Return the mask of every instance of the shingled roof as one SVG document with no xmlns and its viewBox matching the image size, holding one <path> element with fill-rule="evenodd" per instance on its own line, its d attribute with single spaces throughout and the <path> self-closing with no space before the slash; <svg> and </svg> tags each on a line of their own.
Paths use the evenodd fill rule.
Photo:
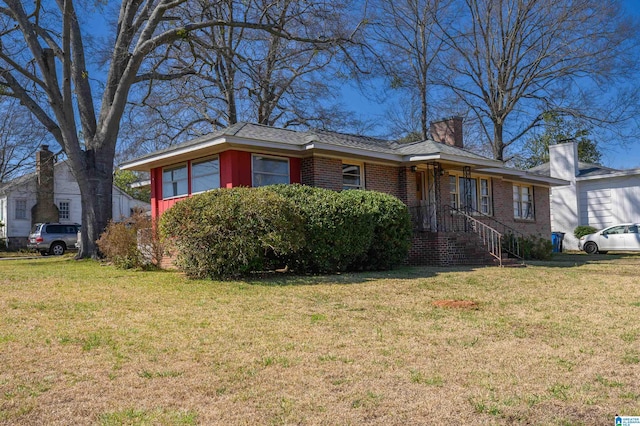
<svg viewBox="0 0 640 426">
<path fill-rule="evenodd" d="M 400 143 L 396 141 L 317 129 L 302 131 L 278 128 L 259 124 L 240 122 L 229 127 L 137 158 L 121 165 L 125 168 L 171 154 L 193 149 L 220 141 L 232 142 L 237 144 L 243 141 L 248 145 L 252 141 L 257 141 L 277 144 L 286 149 L 287 145 L 290 149 L 301 151 L 320 146 L 325 150 L 330 149 L 338 153 L 347 149 L 354 149 L 366 155 L 368 152 L 370 156 L 383 155 L 391 157 L 398 161 L 410 161 L 406 157 L 445 155 L 458 158 L 463 161 L 478 162 L 489 162 L 497 165 L 502 163 L 471 152 L 464 149 L 430 140 L 408 143 Z"/>
</svg>

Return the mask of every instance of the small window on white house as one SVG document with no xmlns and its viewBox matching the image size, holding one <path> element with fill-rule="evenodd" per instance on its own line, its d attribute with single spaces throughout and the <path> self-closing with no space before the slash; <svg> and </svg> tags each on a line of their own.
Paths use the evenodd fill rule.
<svg viewBox="0 0 640 426">
<path fill-rule="evenodd" d="M 15 219 L 27 219 L 27 200 L 25 199 L 16 199 L 15 203 Z"/>
<path fill-rule="evenodd" d="M 252 158 L 252 172 L 253 186 L 255 187 L 278 184 L 290 184 L 289 169 L 289 160 L 285 158 L 261 156 L 262 155 L 254 155 Z"/>
<path fill-rule="evenodd" d="M 533 190 L 533 186 L 513 184 L 513 198 L 514 218 L 519 219 L 534 219 Z"/>
<path fill-rule="evenodd" d="M 364 189 L 362 174 L 362 166 L 358 164 L 352 164 L 342 163 L 343 187 L 344 190 L 355 189 Z"/>
<path fill-rule="evenodd" d="M 70 202 L 68 201 L 60 201 L 58 206 L 59 214 L 59 220 L 70 220 Z"/>
<path fill-rule="evenodd" d="M 176 167 L 163 169 L 162 189 L 163 199 L 186 195 L 188 192 L 188 178 L 186 165 Z"/>
<path fill-rule="evenodd" d="M 219 162 L 218 156 L 217 157 L 204 160 L 191 162 L 191 175 L 192 187 L 191 192 L 196 193 L 218 188 L 220 187 Z"/>
</svg>

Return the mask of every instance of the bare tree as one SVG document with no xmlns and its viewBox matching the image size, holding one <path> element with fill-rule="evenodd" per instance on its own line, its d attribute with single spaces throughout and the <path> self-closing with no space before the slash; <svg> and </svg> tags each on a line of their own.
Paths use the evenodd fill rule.
<svg viewBox="0 0 640 426">
<path fill-rule="evenodd" d="M 118 10 L 110 9 L 109 3 L 79 5 L 79 0 L 41 0 L 28 5 L 18 0 L 1 0 L 0 5 L 0 86 L 5 87 L 4 94 L 19 99 L 46 128 L 64 150 L 80 187 L 83 222 L 81 257 L 98 256 L 96 241 L 110 219 L 112 199 L 113 167 L 121 120 L 132 88 L 136 83 L 168 80 L 188 74 L 191 70 L 180 69 L 172 59 L 190 37 L 202 28 L 221 27 L 244 27 L 276 34 L 281 37 L 316 42 L 322 45 L 336 40 L 318 40 L 315 35 L 306 33 L 294 34 L 281 29 L 274 23 L 262 21 L 205 19 L 183 20 L 184 11 L 198 9 L 198 3 L 190 0 L 123 0 Z M 105 78 L 100 75 L 90 78 L 90 65 L 87 60 L 88 50 L 84 40 L 94 22 L 102 22 L 102 12 L 118 14 L 117 24 L 112 30 L 114 37 L 105 68 Z M 101 93 L 99 103 L 93 93 Z M 88 16 L 92 10 L 99 16 Z"/>
<path fill-rule="evenodd" d="M 279 35 L 249 28 L 220 26 L 203 29 L 186 40 L 189 47 L 177 52 L 173 60 L 182 67 L 192 69 L 194 73 L 183 79 L 159 82 L 165 87 L 158 91 L 139 90 L 130 97 L 131 108 L 124 117 L 136 118 L 131 127 L 125 119 L 127 145 L 120 155 L 124 158 L 152 149 L 159 143 L 167 146 L 193 136 L 198 136 L 240 121 L 258 122 L 267 125 L 313 127 L 341 129 L 360 125 L 359 121 L 338 104 L 339 84 L 347 77 L 348 71 L 344 71 L 355 64 L 354 51 L 363 45 L 352 2 L 310 2 L 303 0 L 250 1 L 222 0 L 216 2 L 202 1 L 199 9 L 185 10 L 186 20 L 209 19 L 250 21 L 254 20 L 264 25 L 272 25 L 289 33 L 304 34 L 306 39 L 283 38 Z M 140 132 L 139 121 L 145 119 L 151 132 Z M 325 43 L 317 43 L 317 39 L 329 41 Z"/>
<path fill-rule="evenodd" d="M 372 39 L 379 53 L 382 72 L 391 88 L 404 91 L 405 96 L 401 96 L 402 108 L 394 108 L 392 121 L 395 127 L 400 123 L 405 123 L 404 133 L 411 134 L 414 139 L 426 139 L 429 135 L 429 122 L 433 111 L 439 102 L 429 97 L 433 95 L 434 76 L 438 74 L 439 57 L 444 46 L 444 42 L 435 23 L 437 18 L 444 22 L 445 16 L 451 16 L 448 10 L 451 0 L 377 0 L 375 22 L 372 26 Z M 409 117 L 397 117 L 399 114 L 405 116 L 409 113 Z"/>
<path fill-rule="evenodd" d="M 616 97 L 617 103 L 611 101 L 611 89 L 623 87 L 625 76 L 634 75 L 637 69 L 631 59 L 633 36 L 637 31 L 625 17 L 618 2 L 595 0 L 570 0 L 559 2 L 552 0 L 459 0 L 459 15 L 453 20 L 449 17 L 439 25 L 450 54 L 442 56 L 442 62 L 448 72 L 441 74 L 441 83 L 461 99 L 477 118 L 491 147 L 494 159 L 509 160 L 507 150 L 543 120 L 543 112 L 586 118 L 599 125 L 617 125 L 631 116 L 629 108 L 637 105 L 637 87 L 624 87 L 625 97 Z"/>
<path fill-rule="evenodd" d="M 46 142 L 50 137 L 44 128 L 33 118 L 29 112 L 22 109 L 16 99 L 0 98 L 0 185 L 28 171 L 32 170 L 35 165 L 35 153 L 40 145 Z"/>
</svg>

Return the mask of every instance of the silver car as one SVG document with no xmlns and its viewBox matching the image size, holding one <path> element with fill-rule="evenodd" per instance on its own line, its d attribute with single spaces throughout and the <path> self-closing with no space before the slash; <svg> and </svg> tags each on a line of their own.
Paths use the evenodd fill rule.
<svg viewBox="0 0 640 426">
<path fill-rule="evenodd" d="M 33 226 L 30 234 L 28 238 L 27 248 L 39 252 L 43 255 L 63 255 L 67 249 L 76 249 L 77 234 L 81 225 L 75 224 L 46 223 L 38 223 Z"/>
<path fill-rule="evenodd" d="M 627 223 L 611 226 L 595 233 L 581 237 L 579 241 L 579 249 L 584 251 L 589 254 L 601 253 L 605 253 L 609 251 L 640 251 L 640 224 L 636 223 Z"/>
</svg>

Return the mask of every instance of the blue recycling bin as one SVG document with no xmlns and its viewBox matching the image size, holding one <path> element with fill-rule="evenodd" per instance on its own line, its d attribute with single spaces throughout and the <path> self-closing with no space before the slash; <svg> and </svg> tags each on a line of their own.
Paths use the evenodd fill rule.
<svg viewBox="0 0 640 426">
<path fill-rule="evenodd" d="M 553 249 L 551 250 L 555 253 L 559 253 L 562 252 L 563 247 L 563 241 L 565 233 L 561 232 L 552 232 L 551 238 Z"/>
</svg>

